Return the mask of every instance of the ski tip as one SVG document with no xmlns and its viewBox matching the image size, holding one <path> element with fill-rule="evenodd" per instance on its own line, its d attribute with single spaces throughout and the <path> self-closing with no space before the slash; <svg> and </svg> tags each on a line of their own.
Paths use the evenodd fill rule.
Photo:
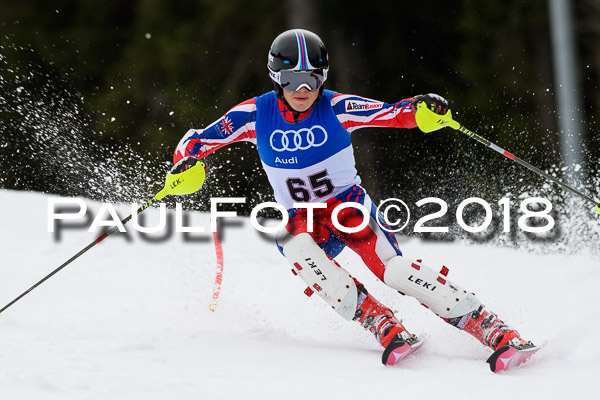
<svg viewBox="0 0 600 400">
<path fill-rule="evenodd" d="M 486 361 L 489 365 L 492 372 L 496 373 L 516 367 L 522 364 L 530 358 L 533 354 L 539 350 L 539 348 L 531 343 L 528 344 L 520 348 L 507 345 L 496 350 Z"/>
<path fill-rule="evenodd" d="M 503 346 L 495 351 L 486 361 L 489 365 L 492 372 L 496 373 L 507 369 L 509 363 L 517 352 L 516 348 L 508 346 Z"/>
<path fill-rule="evenodd" d="M 419 339 L 415 336 L 413 336 L 406 340 L 400 338 L 396 338 L 392 340 L 388 346 L 384 351 L 382 355 L 382 363 L 386 366 L 391 366 L 395 365 L 400 361 L 418 349 L 423 343 L 423 339 Z"/>
</svg>

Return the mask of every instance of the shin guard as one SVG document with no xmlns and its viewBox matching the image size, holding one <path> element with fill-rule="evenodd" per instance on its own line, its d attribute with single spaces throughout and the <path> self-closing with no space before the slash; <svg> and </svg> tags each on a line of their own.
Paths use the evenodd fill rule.
<svg viewBox="0 0 600 400">
<path fill-rule="evenodd" d="M 414 297 L 425 306 L 431 309 L 434 313 L 443 318 L 450 318 L 462 316 L 477 309 L 481 303 L 474 295 L 446 278 L 449 269 L 445 267 L 438 273 L 420 262 L 421 260 L 413 261 L 401 256 L 392 258 L 388 263 L 384 275 L 384 282 L 389 286 L 399 291 L 400 293 Z"/>
<path fill-rule="evenodd" d="M 315 292 L 343 318 L 350 320 L 354 318 L 357 307 L 358 296 L 357 287 L 353 279 L 348 272 L 335 263 L 315 242 L 307 232 L 286 238 L 283 244 L 283 253 L 293 267 L 292 271 L 303 279 L 308 284 L 307 295 Z"/>
</svg>

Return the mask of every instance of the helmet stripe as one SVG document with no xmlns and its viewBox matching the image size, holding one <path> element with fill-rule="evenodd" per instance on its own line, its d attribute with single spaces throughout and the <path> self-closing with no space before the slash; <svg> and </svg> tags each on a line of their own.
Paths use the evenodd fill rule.
<svg viewBox="0 0 600 400">
<path fill-rule="evenodd" d="M 303 33 L 300 31 L 296 31 L 299 46 L 300 56 L 299 60 L 300 66 L 300 70 L 308 70 L 307 63 L 305 40 Z"/>
</svg>

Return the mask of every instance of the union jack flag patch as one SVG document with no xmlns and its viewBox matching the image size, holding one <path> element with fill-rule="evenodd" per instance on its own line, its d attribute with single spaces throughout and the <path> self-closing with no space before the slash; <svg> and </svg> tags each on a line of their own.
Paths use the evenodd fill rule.
<svg viewBox="0 0 600 400">
<path fill-rule="evenodd" d="M 231 120 L 226 116 L 221 120 L 220 125 L 220 131 L 225 135 L 231 134 L 233 131 L 233 124 Z"/>
</svg>

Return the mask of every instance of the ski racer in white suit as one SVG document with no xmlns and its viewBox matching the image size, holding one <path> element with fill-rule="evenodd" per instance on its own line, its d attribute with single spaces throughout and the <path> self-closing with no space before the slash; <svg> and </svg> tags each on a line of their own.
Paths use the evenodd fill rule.
<svg viewBox="0 0 600 400">
<path fill-rule="evenodd" d="M 346 245 L 359 254 L 369 269 L 382 281 L 403 294 L 413 296 L 448 323 L 471 334 L 485 345 L 495 349 L 511 341 L 522 341 L 517 332 L 484 307 L 473 294 L 447 279 L 448 268 L 443 267 L 439 272 L 425 265 L 421 261 L 403 257 L 394 235 L 380 228 L 386 225 L 377 214 L 375 206 L 364 189 L 356 170 L 350 134 L 357 129 L 370 127 L 415 128 L 415 104 L 423 102 L 436 113 L 443 114 L 448 110 L 447 101 L 436 94 L 420 95 L 394 103 L 387 103 L 353 95 L 337 93 L 323 88 L 328 72 L 328 58 L 324 44 L 315 33 L 298 29 L 283 32 L 273 42 L 268 55 L 268 68 L 275 90 L 246 101 L 232 108 L 221 118 L 204 129 L 188 131 L 176 148 L 174 162 L 182 164 L 190 158 L 199 159 L 228 144 L 245 141 L 255 144 L 264 169 L 273 188 L 276 201 L 288 209 L 290 219 L 286 227 L 278 236 L 278 246 L 293 267 L 292 271 L 308 283 L 307 296 L 316 291 L 341 317 L 356 321 L 373 333 L 384 348 L 383 363 L 387 365 L 396 363 L 420 344 L 419 339 L 409 333 L 390 309 L 379 302 L 355 279 L 335 262 L 334 258 Z M 346 227 L 358 227 L 362 221 L 365 208 L 369 214 L 369 224 L 355 233 L 345 233 L 331 222 L 332 212 L 336 206 L 348 202 L 358 203 L 364 206 L 363 211 L 357 206 L 344 208 L 336 218 Z M 325 208 L 312 209 L 314 225 L 312 230 L 307 227 L 308 203 L 325 203 Z"/>
</svg>

